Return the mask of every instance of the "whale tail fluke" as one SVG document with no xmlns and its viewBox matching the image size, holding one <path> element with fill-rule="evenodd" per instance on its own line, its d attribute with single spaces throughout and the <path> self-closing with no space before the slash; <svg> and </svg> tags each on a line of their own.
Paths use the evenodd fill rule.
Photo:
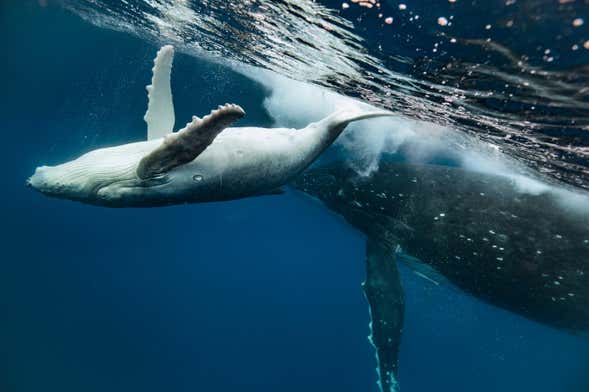
<svg viewBox="0 0 589 392">
<path fill-rule="evenodd" d="M 377 108 L 364 104 L 349 106 L 335 112 L 321 120 L 311 124 L 302 130 L 308 137 L 304 138 L 309 144 L 310 150 L 305 161 L 303 166 L 306 167 L 312 163 L 322 152 L 330 146 L 350 123 L 353 122 L 373 118 L 398 116 L 395 113 Z"/>
<path fill-rule="evenodd" d="M 335 112 L 319 122 L 323 127 L 329 131 L 327 136 L 334 141 L 343 131 L 352 122 L 373 118 L 398 116 L 394 113 L 386 110 L 379 109 L 366 105 L 358 105 L 356 106 L 351 106 Z"/>
</svg>

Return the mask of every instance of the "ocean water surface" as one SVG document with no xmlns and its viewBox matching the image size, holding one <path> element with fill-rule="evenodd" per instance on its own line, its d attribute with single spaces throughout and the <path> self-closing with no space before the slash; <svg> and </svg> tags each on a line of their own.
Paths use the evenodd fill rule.
<svg viewBox="0 0 589 392">
<path fill-rule="evenodd" d="M 171 85 L 178 124 L 228 101 L 241 104 L 248 114 L 239 125 L 264 126 L 305 124 L 337 105 L 345 94 L 399 111 L 399 120 L 354 127 L 325 156 L 355 157 L 359 173 L 368 175 L 384 153 L 399 161 L 447 164 L 531 178 L 524 186 L 551 186 L 576 194 L 583 209 L 587 184 L 587 87 L 588 34 L 566 26 L 561 41 L 542 29 L 551 48 L 578 47 L 549 61 L 545 48 L 522 67 L 496 46 L 492 56 L 503 53 L 502 61 L 485 58 L 477 67 L 478 49 L 461 56 L 459 50 L 442 59 L 429 55 L 416 60 L 406 41 L 397 57 L 390 57 L 394 39 L 368 33 L 371 25 L 391 27 L 405 19 L 396 15 L 391 25 L 370 14 L 341 15 L 341 2 L 234 2 L 231 11 L 214 1 L 79 2 L 74 1 L 3 1 L 0 7 L 2 97 L 0 104 L 4 147 L 1 204 L 3 227 L 0 272 L 0 391 L 376 391 L 376 362 L 369 341 L 369 315 L 361 285 L 365 272 L 365 238 L 342 219 L 290 187 L 285 194 L 232 201 L 148 209 L 110 209 L 47 198 L 24 185 L 37 166 L 60 163 L 97 148 L 145 139 L 146 88 L 156 52 L 163 43 L 177 45 Z M 483 302 L 449 285 L 438 285 L 401 266 L 406 305 L 399 373 L 402 391 L 486 391 L 585 392 L 589 390 L 589 340 L 585 337 L 542 325 Z M 412 28 L 407 16 L 405 29 L 393 38 L 419 33 L 420 47 L 434 48 L 435 27 Z M 270 32 L 297 29 L 316 40 L 306 50 Z M 589 21 L 586 2 L 562 2 L 564 19 Z M 453 20 L 470 16 L 477 21 L 490 5 L 484 3 L 478 13 L 465 9 L 424 11 Z M 539 43 L 516 36 L 507 45 L 521 53 Z M 537 83 L 530 90 L 514 92 L 497 88 L 508 83 Z M 466 67 L 457 74 L 446 64 L 461 58 L 475 74 L 470 80 Z M 473 37 L 459 36 L 460 49 L 485 46 Z M 441 88 L 454 78 L 462 82 L 445 101 Z M 541 2 L 516 2 L 517 12 L 539 9 Z M 483 82 L 502 99 L 480 99 Z M 383 2 L 382 8 L 399 9 L 397 3 Z M 509 17 L 492 14 L 494 19 L 507 24 Z M 354 13 L 369 11 L 349 2 Z M 277 46 L 293 53 L 290 57 L 274 50 Z M 386 56 L 371 52 L 380 44 Z M 475 111 L 475 121 L 463 111 Z M 514 72 L 523 67 L 536 73 Z"/>
</svg>

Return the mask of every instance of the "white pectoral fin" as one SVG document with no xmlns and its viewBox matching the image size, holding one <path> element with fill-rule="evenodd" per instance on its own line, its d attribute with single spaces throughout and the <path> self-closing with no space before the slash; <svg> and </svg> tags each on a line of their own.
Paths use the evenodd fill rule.
<svg viewBox="0 0 589 392">
<path fill-rule="evenodd" d="M 146 87 L 148 94 L 148 108 L 144 118 L 147 124 L 147 139 L 150 140 L 161 138 L 168 134 L 172 133 L 175 120 L 174 109 L 170 82 L 172 65 L 174 54 L 174 48 L 170 45 L 165 45 L 158 52 L 154 62 L 153 72 L 151 84 Z"/>
<path fill-rule="evenodd" d="M 234 122 L 245 115 L 244 111 L 240 106 L 231 104 L 226 104 L 213 111 L 208 115 L 200 119 L 196 117 L 181 130 L 166 137 L 161 145 L 143 158 L 140 162 L 136 172 L 138 177 L 142 179 L 146 179 L 156 175 L 161 174 L 175 167 L 192 161 L 210 145 L 218 134 Z"/>
</svg>

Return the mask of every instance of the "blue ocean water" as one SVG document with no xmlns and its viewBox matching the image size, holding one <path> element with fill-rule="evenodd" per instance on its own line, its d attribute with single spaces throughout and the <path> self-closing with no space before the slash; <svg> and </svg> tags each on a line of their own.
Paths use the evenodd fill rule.
<svg viewBox="0 0 589 392">
<path fill-rule="evenodd" d="M 36 166 L 62 162 L 94 148 L 144 139 L 145 90 L 156 47 L 138 38 L 94 27 L 59 7 L 39 7 L 37 2 L 3 2 L 0 9 L 0 29 L 4 53 L 0 66 L 3 90 L 0 112 L 4 137 L 2 211 L 3 225 L 0 273 L 0 391 L 278 391 L 376 391 L 375 358 L 368 341 L 368 312 L 360 285 L 364 275 L 364 237 L 326 210 L 297 192 L 237 201 L 150 209 L 105 209 L 43 197 L 23 185 Z M 407 270 L 402 270 L 407 306 L 399 372 L 404 391 L 544 391 L 583 392 L 589 390 L 589 341 L 543 326 L 483 303 L 449 287 L 436 286 Z M 239 102 L 248 112 L 241 125 L 272 126 L 272 121 L 261 104 L 266 92 L 260 85 L 217 64 L 178 53 L 174 65 L 173 87 L 177 121 L 185 121 L 225 102 Z"/>
</svg>

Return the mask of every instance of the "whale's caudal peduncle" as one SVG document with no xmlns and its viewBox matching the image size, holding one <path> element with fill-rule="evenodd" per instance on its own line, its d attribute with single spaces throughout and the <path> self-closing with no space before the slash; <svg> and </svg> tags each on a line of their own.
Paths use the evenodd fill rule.
<svg viewBox="0 0 589 392">
<path fill-rule="evenodd" d="M 390 112 L 379 110 L 360 104 L 337 112 L 300 130 L 281 128 L 268 129 L 253 127 L 229 128 L 231 124 L 245 115 L 244 110 L 239 105 L 225 104 L 201 119 L 196 117 L 181 130 L 172 132 L 175 121 L 170 82 L 174 51 L 172 46 L 163 46 L 155 57 L 151 85 L 147 86 L 148 96 L 148 109 L 144 118 L 147 124 L 147 141 L 94 150 L 72 161 L 52 167 L 38 167 L 28 184 L 46 195 L 111 207 L 136 207 L 225 200 L 274 193 L 312 163 L 339 135 L 350 122 L 382 116 L 392 116 Z"/>
</svg>

